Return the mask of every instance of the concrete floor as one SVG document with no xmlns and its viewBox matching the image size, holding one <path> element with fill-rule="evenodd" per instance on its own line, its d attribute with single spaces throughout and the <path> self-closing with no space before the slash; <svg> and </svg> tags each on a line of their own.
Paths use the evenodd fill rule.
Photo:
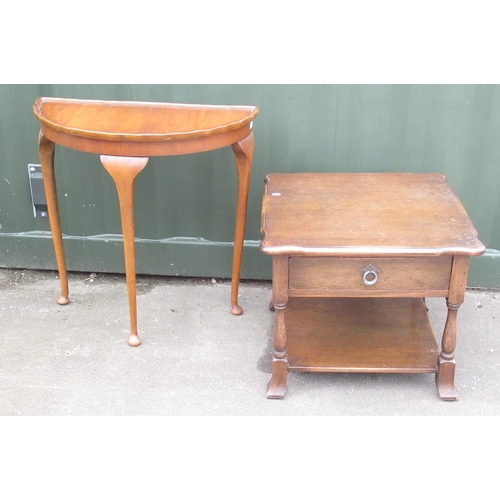
<svg viewBox="0 0 500 500">
<path fill-rule="evenodd" d="M 270 376 L 274 314 L 267 309 L 272 294 L 270 282 L 243 282 L 240 287 L 240 302 L 245 312 L 240 316 L 231 315 L 229 309 L 230 283 L 225 281 L 138 276 L 138 319 L 142 345 L 135 348 L 128 346 L 128 309 L 124 276 L 70 273 L 70 305 L 56 305 L 60 285 L 56 273 L 0 269 L 0 416 L 53 416 L 120 416 L 293 416 L 500 416 L 500 291 L 467 290 L 466 300 L 459 313 L 455 382 L 461 397 L 458 402 L 444 402 L 438 397 L 433 374 L 345 374 L 289 373 L 287 394 L 284 400 L 266 400 L 265 389 Z M 427 299 L 431 321 L 440 338 L 446 315 L 445 299 Z"/>
</svg>

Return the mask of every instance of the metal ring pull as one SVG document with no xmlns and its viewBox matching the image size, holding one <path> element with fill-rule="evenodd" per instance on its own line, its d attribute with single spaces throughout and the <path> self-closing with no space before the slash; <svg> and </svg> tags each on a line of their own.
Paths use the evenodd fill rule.
<svg viewBox="0 0 500 500">
<path fill-rule="evenodd" d="M 370 263 L 369 265 L 362 269 L 363 275 L 363 283 L 368 286 L 370 286 L 375 285 L 378 279 L 378 276 L 379 270 L 372 265 Z"/>
</svg>

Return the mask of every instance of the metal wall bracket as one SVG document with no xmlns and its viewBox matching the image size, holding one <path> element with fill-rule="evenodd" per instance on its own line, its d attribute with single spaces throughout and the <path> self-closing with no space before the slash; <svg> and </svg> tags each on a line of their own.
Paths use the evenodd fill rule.
<svg viewBox="0 0 500 500">
<path fill-rule="evenodd" d="M 47 218 L 48 216 L 46 199 L 41 168 L 41 164 L 28 164 L 28 170 L 29 180 L 32 202 L 33 213 L 35 218 Z"/>
</svg>

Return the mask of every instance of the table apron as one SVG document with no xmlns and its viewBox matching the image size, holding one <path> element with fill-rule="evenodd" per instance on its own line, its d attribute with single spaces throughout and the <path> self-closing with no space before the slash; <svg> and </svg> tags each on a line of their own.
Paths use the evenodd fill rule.
<svg viewBox="0 0 500 500">
<path fill-rule="evenodd" d="M 45 137 L 56 144 L 72 149 L 101 155 L 143 157 L 182 155 L 209 151 L 229 146 L 238 143 L 250 135 L 251 131 L 250 125 L 223 133 L 205 136 L 194 139 L 158 141 L 153 140 L 147 141 L 135 141 L 124 139 L 123 141 L 95 139 L 56 131 L 44 125 L 42 125 L 42 132 Z"/>
</svg>

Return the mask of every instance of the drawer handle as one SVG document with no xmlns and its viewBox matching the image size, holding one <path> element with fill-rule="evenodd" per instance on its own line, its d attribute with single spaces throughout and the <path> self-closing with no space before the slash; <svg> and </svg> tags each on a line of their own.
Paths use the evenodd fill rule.
<svg viewBox="0 0 500 500">
<path fill-rule="evenodd" d="M 363 283 L 368 286 L 370 286 L 375 285 L 378 279 L 378 275 L 379 271 L 377 268 L 370 264 L 369 265 L 362 269 L 363 277 Z"/>
</svg>

